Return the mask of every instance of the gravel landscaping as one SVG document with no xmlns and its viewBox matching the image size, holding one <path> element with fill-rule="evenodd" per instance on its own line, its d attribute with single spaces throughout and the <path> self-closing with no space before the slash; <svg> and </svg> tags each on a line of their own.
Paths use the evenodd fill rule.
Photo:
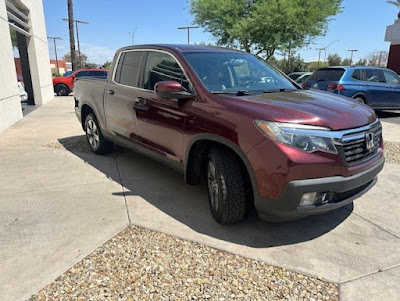
<svg viewBox="0 0 400 301">
<path fill-rule="evenodd" d="M 267 265 L 267 264 L 235 255 L 192 242 L 180 239 L 164 234 L 136 227 L 128 227 L 59 277 L 52 283 L 27 300 L 35 300 L 206 300 L 338 300 L 338 286 L 321 280 Z"/>
<path fill-rule="evenodd" d="M 384 141 L 385 153 L 386 161 L 387 163 L 391 163 L 400 164 L 400 143 L 398 142 L 392 142 L 386 141 L 385 143 Z"/>
</svg>

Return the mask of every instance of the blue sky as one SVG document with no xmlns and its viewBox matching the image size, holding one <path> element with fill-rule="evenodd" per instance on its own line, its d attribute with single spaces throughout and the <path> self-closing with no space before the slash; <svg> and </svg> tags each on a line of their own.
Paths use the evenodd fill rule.
<svg viewBox="0 0 400 301">
<path fill-rule="evenodd" d="M 119 48 L 131 44 L 132 40 L 128 32 L 132 32 L 134 27 L 138 27 L 135 34 L 135 44 L 158 43 L 187 43 L 186 31 L 176 29 L 180 26 L 192 25 L 193 19 L 189 12 L 188 0 L 149 0 L 143 1 L 135 0 L 74 0 L 74 18 L 87 21 L 91 24 L 79 26 L 79 31 L 81 51 L 86 54 L 91 62 L 100 63 L 112 59 L 115 51 Z M 318 60 L 318 52 L 314 49 L 338 40 L 328 48 L 327 53 L 337 53 L 344 57 L 348 56 L 348 49 L 358 49 L 354 56 L 355 61 L 374 51 L 387 51 L 390 45 L 384 41 L 386 26 L 392 25 L 397 16 L 396 8 L 382 0 L 343 0 L 343 12 L 330 21 L 327 36 L 314 40 L 315 44 L 303 49 L 298 52 L 306 61 Z M 67 17 L 67 0 L 43 0 L 47 30 L 47 36 L 60 36 L 63 40 L 58 42 L 57 47 L 60 57 L 69 50 L 68 23 L 61 20 Z M 191 42 L 202 42 L 213 43 L 214 39 L 200 28 L 191 31 Z M 54 59 L 54 49 L 52 43 L 49 43 L 50 56 Z"/>
</svg>

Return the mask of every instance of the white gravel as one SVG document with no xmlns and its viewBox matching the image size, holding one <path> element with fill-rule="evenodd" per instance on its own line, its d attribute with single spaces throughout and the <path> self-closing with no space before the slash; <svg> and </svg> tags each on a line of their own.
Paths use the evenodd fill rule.
<svg viewBox="0 0 400 301">
<path fill-rule="evenodd" d="M 339 286 L 283 269 L 270 266 L 264 263 L 238 256 L 202 245 L 160 233 L 136 227 L 129 227 L 107 242 L 35 295 L 31 296 L 30 301 L 35 300 L 338 300 L 338 287 Z"/>
</svg>

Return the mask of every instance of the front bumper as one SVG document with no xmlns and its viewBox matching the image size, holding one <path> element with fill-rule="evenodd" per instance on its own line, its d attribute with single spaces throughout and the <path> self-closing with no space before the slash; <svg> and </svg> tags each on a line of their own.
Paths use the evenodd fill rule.
<svg viewBox="0 0 400 301">
<path fill-rule="evenodd" d="M 365 193 L 374 186 L 377 180 L 377 175 L 383 168 L 385 160 L 383 156 L 374 166 L 362 172 L 348 177 L 338 176 L 322 178 L 292 181 L 287 184 L 278 200 L 271 200 L 261 197 L 256 197 L 255 202 L 256 207 L 261 216 L 267 217 L 267 219 L 286 220 L 299 218 L 311 215 L 323 213 L 339 208 L 348 204 Z M 339 196 L 337 201 L 319 205 L 299 206 L 302 196 L 306 193 L 312 192 L 333 192 Z"/>
</svg>

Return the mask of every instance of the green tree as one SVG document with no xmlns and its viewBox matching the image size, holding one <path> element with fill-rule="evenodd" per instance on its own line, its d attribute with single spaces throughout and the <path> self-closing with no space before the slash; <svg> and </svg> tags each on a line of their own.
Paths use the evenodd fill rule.
<svg viewBox="0 0 400 301">
<path fill-rule="evenodd" d="M 308 70 L 307 65 L 302 58 L 298 55 L 296 56 L 294 55 L 290 57 L 289 61 L 285 58 L 278 60 L 274 57 L 269 57 L 268 62 L 285 73 L 288 74 L 292 72 L 304 71 Z"/>
<path fill-rule="evenodd" d="M 358 62 L 354 65 L 359 66 L 366 66 L 367 65 L 367 61 L 364 57 L 364 59 L 359 59 Z"/>
<path fill-rule="evenodd" d="M 342 58 L 336 53 L 334 54 L 330 54 L 327 59 L 328 61 L 329 66 L 340 66 L 342 63 Z"/>
<path fill-rule="evenodd" d="M 103 65 L 104 68 L 109 69 L 111 68 L 112 62 L 110 61 L 106 61 Z"/>
<path fill-rule="evenodd" d="M 342 65 L 343 66 L 350 66 L 351 61 L 350 58 L 345 58 L 344 60 L 343 58 Z"/>
<path fill-rule="evenodd" d="M 87 63 L 87 57 L 85 54 L 81 53 L 80 58 L 79 60 L 79 55 L 78 51 L 75 51 L 76 65 L 76 70 L 85 67 Z M 71 60 L 71 56 L 70 52 L 68 52 L 61 58 L 64 60 L 68 62 L 72 62 Z"/>
<path fill-rule="evenodd" d="M 273 56 L 276 51 L 287 51 L 290 58 L 293 50 L 306 45 L 314 38 L 325 34 L 327 30 L 327 25 L 330 18 L 340 12 L 342 0 L 235 0 L 191 0 L 191 12 L 194 16 L 194 21 L 213 35 L 217 40 L 217 44 L 233 47 L 238 47 L 248 52 L 252 52 L 267 59 Z"/>
</svg>

